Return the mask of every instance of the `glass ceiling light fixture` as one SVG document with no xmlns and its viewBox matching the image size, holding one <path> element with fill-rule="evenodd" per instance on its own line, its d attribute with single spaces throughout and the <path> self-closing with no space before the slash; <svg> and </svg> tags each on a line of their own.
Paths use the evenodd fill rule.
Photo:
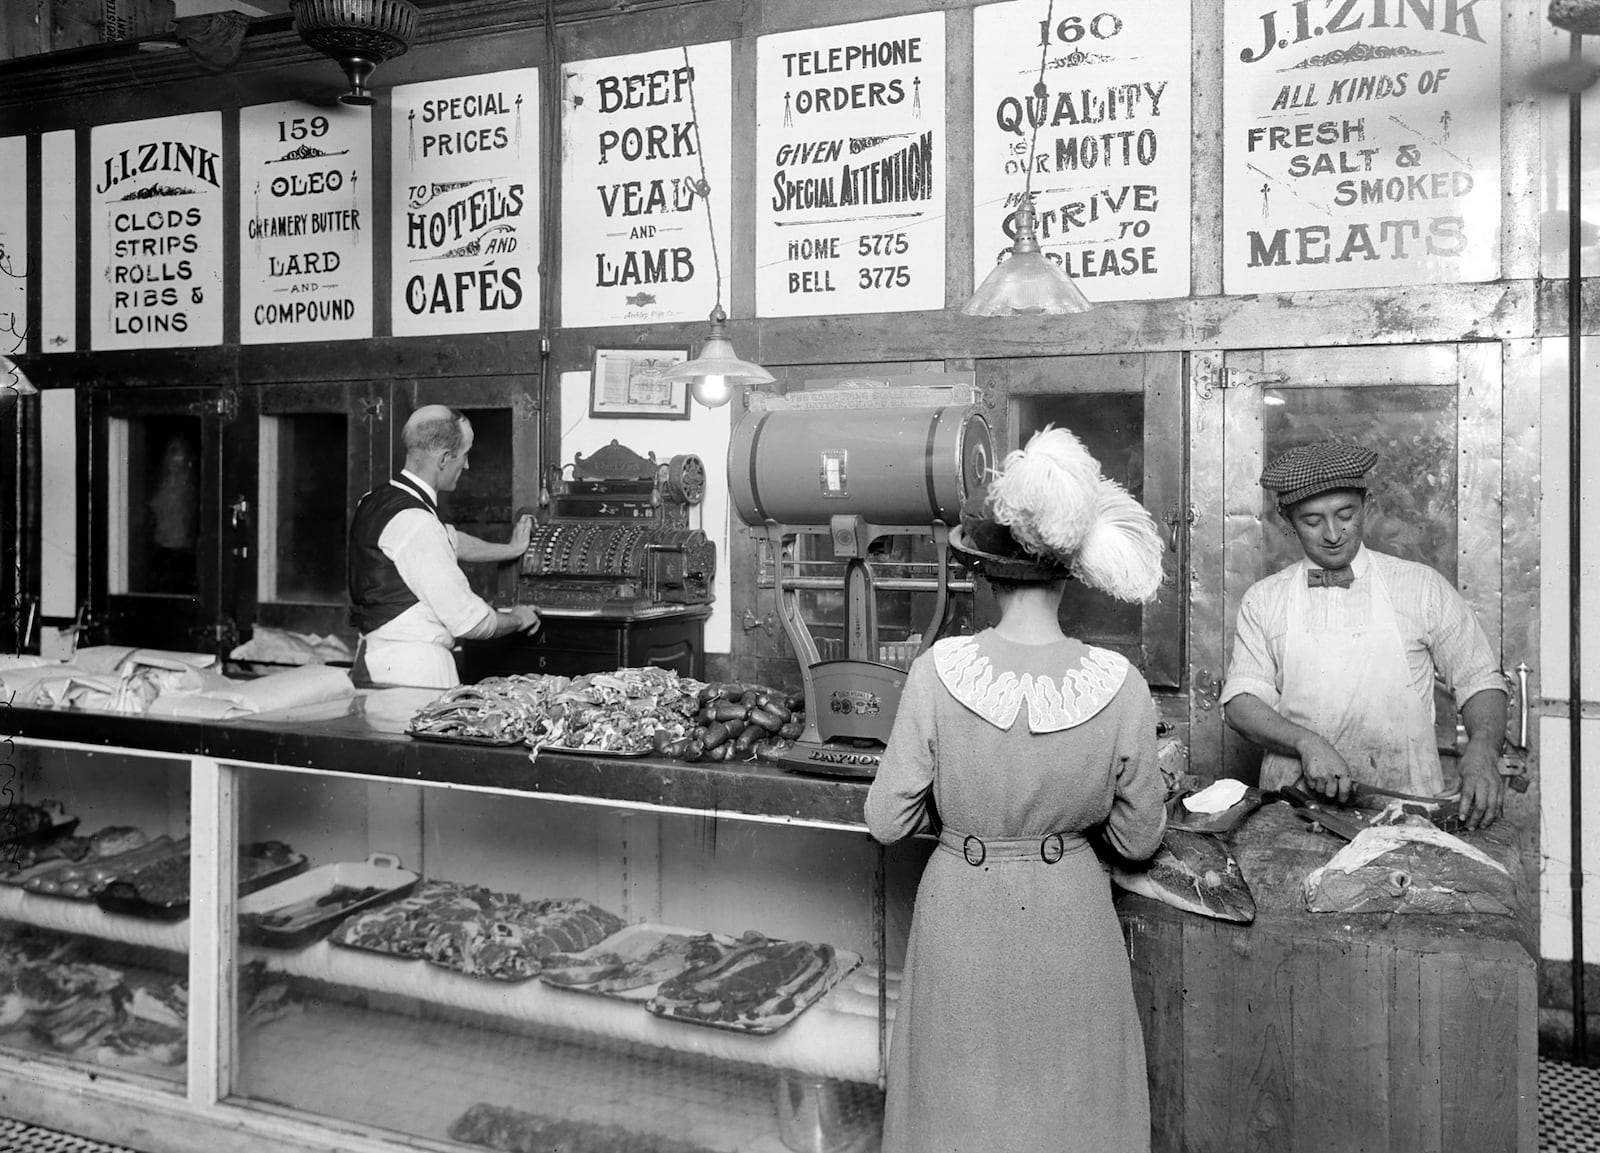
<svg viewBox="0 0 1600 1153">
<path fill-rule="evenodd" d="M 9 357 L 0 354 L 0 418 L 6 417 L 16 406 L 21 397 L 37 395 L 38 390 L 21 370 Z"/>
<path fill-rule="evenodd" d="M 696 357 L 671 367 L 662 376 L 668 382 L 685 382 L 694 400 L 705 407 L 714 408 L 727 404 L 736 389 L 772 382 L 775 378 L 760 365 L 739 359 L 725 330 L 727 315 L 722 307 L 720 265 L 713 218 L 709 203 L 710 187 L 707 179 L 695 100 L 694 71 L 685 45 L 683 49 L 700 177 L 694 188 L 705 207 L 714 265 L 716 300 L 710 315 L 708 334 Z"/>
<path fill-rule="evenodd" d="M 409 48 L 419 17 L 419 9 L 409 0 L 289 0 L 295 29 L 305 43 L 340 63 L 350 83 L 350 90 L 338 98 L 344 104 L 369 107 L 377 102 L 366 85 L 378 64 L 404 54 Z"/>
<path fill-rule="evenodd" d="M 1049 41 L 1049 30 L 1053 24 L 1053 0 L 1047 8 L 1038 78 L 1033 88 L 1034 105 L 1032 130 L 1022 199 L 1014 218 L 1015 236 L 1011 251 L 990 272 L 960 310 L 968 316 L 1059 315 L 1087 312 L 1093 307 L 1069 275 L 1058 264 L 1043 254 L 1036 232 L 1037 216 L 1032 202 L 1031 179 L 1034 168 L 1038 130 L 1044 116 L 1049 91 L 1044 81 Z"/>
</svg>

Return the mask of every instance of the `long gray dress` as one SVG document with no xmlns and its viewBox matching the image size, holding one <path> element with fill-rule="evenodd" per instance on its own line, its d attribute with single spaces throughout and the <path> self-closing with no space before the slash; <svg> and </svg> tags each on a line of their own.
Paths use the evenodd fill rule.
<svg viewBox="0 0 1600 1153">
<path fill-rule="evenodd" d="M 1146 1065 L 1126 954 L 1105 869 L 1083 834 L 1097 834 L 1127 858 L 1142 859 L 1157 849 L 1165 826 L 1164 789 L 1155 756 L 1155 710 L 1147 684 L 1121 656 L 1072 640 L 1024 646 L 986 630 L 974 637 L 945 638 L 912 665 L 886 752 L 865 803 L 872 836 L 887 843 L 933 827 L 934 809 L 945 830 L 919 885 L 888 1060 L 884 1153 L 1058 1153 L 1148 1153 L 1150 1137 Z"/>
</svg>

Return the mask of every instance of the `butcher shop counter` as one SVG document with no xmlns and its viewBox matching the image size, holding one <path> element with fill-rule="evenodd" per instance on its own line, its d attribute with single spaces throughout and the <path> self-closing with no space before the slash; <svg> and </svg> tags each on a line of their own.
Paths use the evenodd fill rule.
<svg viewBox="0 0 1600 1153">
<path fill-rule="evenodd" d="M 0 740 L 18 796 L 63 799 L 87 832 L 112 823 L 193 840 L 188 917 L 173 924 L 145 921 L 0 884 L 0 922 L 69 934 L 120 963 L 188 976 L 188 1062 L 142 1079 L 102 1059 L 40 1050 L 0 1027 L 0 1096 L 8 1115 L 145 1150 L 373 1153 L 438 1149 L 475 1107 L 512 1108 L 588 1125 L 586 1141 L 625 1130 L 633 1147 L 732 1153 L 789 1153 L 807 1118 L 841 1125 L 857 1149 L 873 1149 L 881 1111 L 879 1081 L 897 983 L 885 956 L 883 856 L 861 824 L 865 782 L 801 776 L 759 764 L 700 763 L 438 743 L 404 735 L 413 710 L 378 692 L 274 717 L 196 720 L 0 707 Z M 241 844 L 271 839 L 289 843 L 316 867 L 388 856 L 425 877 L 536 899 L 583 897 L 632 925 L 830 945 L 839 959 L 837 982 L 770 1034 L 712 1027 L 534 981 L 495 980 L 320 940 L 269 950 L 238 938 L 236 872 Z M 287 982 L 293 1011 L 256 1024 L 260 995 Z"/>
<path fill-rule="evenodd" d="M 522 745 L 501 747 L 418 740 L 403 733 L 408 713 L 370 710 L 367 703 L 385 695 L 360 692 L 325 709 L 296 710 L 289 718 L 264 715 L 247 719 L 195 720 L 24 708 L 0 708 L 0 734 L 41 741 L 103 746 L 290 768 L 302 768 L 403 781 L 534 794 L 553 801 L 562 800 L 864 831 L 862 810 L 868 782 L 794 774 L 763 763 L 682 762 L 655 758 L 564 753 L 546 750 L 533 759 Z"/>
<path fill-rule="evenodd" d="M 1214 920 L 1127 893 L 1117 898 L 1147 1045 L 1155 1153 L 1258 1150 L 1312 1153 L 1367 1150 L 1533 1153 L 1537 1146 L 1537 1021 L 1535 961 L 1528 942 L 1527 880 L 1517 877 L 1515 916 L 1308 912 L 1301 889 L 1305 877 L 1344 844 L 1326 832 L 1312 832 L 1281 803 L 1260 809 L 1231 834 L 1231 850 L 1251 889 L 1258 911 L 1249 926 Z M 1465 837 L 1499 861 L 1516 860 L 1505 823 Z"/>
</svg>

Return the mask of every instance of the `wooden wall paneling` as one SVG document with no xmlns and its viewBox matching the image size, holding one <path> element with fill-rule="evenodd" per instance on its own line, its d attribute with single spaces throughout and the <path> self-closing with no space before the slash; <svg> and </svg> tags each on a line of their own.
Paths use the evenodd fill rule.
<svg viewBox="0 0 1600 1153">
<path fill-rule="evenodd" d="M 1163 556 L 1163 576 L 1156 600 L 1145 607 L 1143 629 L 1146 638 L 1142 648 L 1145 677 L 1153 684 L 1176 689 L 1183 681 L 1184 650 L 1184 611 L 1188 601 L 1187 563 L 1188 542 L 1188 464 L 1183 356 L 1175 353 L 1143 357 L 1145 412 L 1144 443 L 1144 505 L 1152 514 L 1167 546 Z M 1176 525 L 1167 524 L 1168 517 L 1176 517 Z M 1150 644 L 1150 638 L 1160 638 L 1160 643 Z M 1167 643 L 1168 638 L 1176 638 L 1176 644 Z"/>
<path fill-rule="evenodd" d="M 1389 1029 L 1383 1001 L 1389 981 L 1374 980 L 1368 946 L 1356 940 L 1304 940 L 1295 955 L 1292 990 L 1297 1019 L 1317 1027 L 1296 1029 L 1293 1048 L 1296 1123 L 1291 1148 L 1296 1153 L 1323 1153 L 1327 1150 L 1389 1149 L 1387 1061 Z"/>
<path fill-rule="evenodd" d="M 971 157 L 975 157 L 974 106 L 972 86 L 974 22 L 971 8 L 958 8 L 946 12 L 946 181 L 945 198 L 946 306 L 957 309 L 974 293 L 976 278 L 971 225 L 975 206 Z M 955 161 L 964 156 L 969 161 L 964 165 Z"/>
<path fill-rule="evenodd" d="M 1222 256 L 1224 241 L 1222 225 L 1223 118 L 1222 113 L 1224 61 L 1223 29 L 1216 0 L 1191 0 L 1192 137 L 1191 142 L 1191 295 L 1212 296 L 1222 293 Z"/>
<path fill-rule="evenodd" d="M 1190 500 L 1196 520 L 1180 538 L 1187 553 L 1187 663 L 1184 679 L 1189 695 L 1190 769 L 1208 781 L 1223 765 L 1223 719 L 1211 689 L 1220 690 L 1220 676 L 1226 660 L 1223 586 L 1226 527 L 1225 426 L 1222 393 L 1215 385 L 1221 378 L 1223 355 L 1216 351 L 1190 353 L 1185 374 Z M 1198 676 L 1200 668 L 1207 670 L 1204 682 Z"/>
<path fill-rule="evenodd" d="M 1219 665 L 1195 674 L 1220 692 L 1231 653 L 1237 607 L 1247 588 L 1263 575 L 1263 493 L 1258 480 L 1264 464 L 1262 395 L 1258 387 L 1221 387 L 1232 370 L 1263 372 L 1263 354 L 1238 351 L 1227 356 L 1216 386 L 1222 399 L 1223 459 L 1224 545 Z M 1260 749 L 1223 725 L 1223 758 L 1217 775 L 1237 777 L 1253 784 L 1259 772 Z M 1281 525 L 1275 520 L 1266 531 L 1278 531 Z"/>
<path fill-rule="evenodd" d="M 47 13 L 49 0 L 10 0 L 0 6 L 0 58 L 10 59 L 38 54 L 49 50 Z"/>
<path fill-rule="evenodd" d="M 1541 221 L 1544 205 L 1542 163 L 1546 144 L 1541 131 L 1542 121 L 1537 94 L 1527 81 L 1541 66 L 1541 47 L 1546 30 L 1545 5 L 1525 0 L 1501 4 L 1502 90 L 1500 114 L 1501 194 L 1501 279 L 1535 278 L 1540 274 Z"/>
</svg>

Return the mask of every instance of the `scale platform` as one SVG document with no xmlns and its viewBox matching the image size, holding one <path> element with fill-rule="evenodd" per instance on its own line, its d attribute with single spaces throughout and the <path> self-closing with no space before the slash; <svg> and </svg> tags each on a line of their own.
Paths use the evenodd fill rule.
<svg viewBox="0 0 1600 1153">
<path fill-rule="evenodd" d="M 882 744 L 859 745 L 851 741 L 813 741 L 797 740 L 787 750 L 773 758 L 775 764 L 786 771 L 847 778 L 870 779 L 875 776 L 884 751 Z"/>
</svg>

